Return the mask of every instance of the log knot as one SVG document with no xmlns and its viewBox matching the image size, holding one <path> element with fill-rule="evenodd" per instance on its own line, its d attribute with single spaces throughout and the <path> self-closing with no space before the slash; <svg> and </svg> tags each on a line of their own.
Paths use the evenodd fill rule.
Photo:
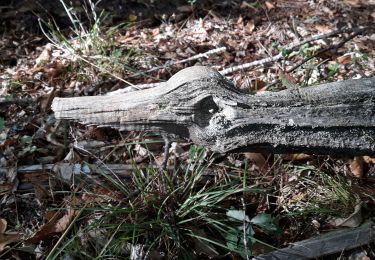
<svg viewBox="0 0 375 260">
<path fill-rule="evenodd" d="M 166 83 L 170 86 L 177 87 L 182 85 L 188 82 L 191 82 L 197 80 L 201 80 L 205 78 L 215 78 L 221 80 L 225 79 L 220 73 L 213 69 L 205 66 L 194 66 L 183 69 L 171 77 Z"/>
</svg>

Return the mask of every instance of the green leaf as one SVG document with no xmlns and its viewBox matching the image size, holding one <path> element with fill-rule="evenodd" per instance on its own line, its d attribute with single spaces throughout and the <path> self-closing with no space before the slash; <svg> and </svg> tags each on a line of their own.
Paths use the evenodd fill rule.
<svg viewBox="0 0 375 260">
<path fill-rule="evenodd" d="M 25 145 L 28 144 L 29 146 L 32 142 L 32 137 L 30 136 L 24 135 L 26 136 L 22 136 L 21 139 L 21 143 Z"/>
<path fill-rule="evenodd" d="M 336 64 L 329 64 L 328 67 L 329 73 L 328 71 L 328 76 L 331 77 L 338 73 L 340 68 L 340 64 L 334 63 Z"/>
<path fill-rule="evenodd" d="M 262 213 L 257 215 L 251 219 L 251 222 L 256 225 L 264 225 L 269 223 L 272 222 L 272 218 L 270 214 L 268 214 Z"/>
<path fill-rule="evenodd" d="M 4 130 L 5 126 L 5 122 L 4 118 L 0 117 L 0 132 L 2 132 Z"/>
<path fill-rule="evenodd" d="M 287 55 L 287 51 L 286 48 L 281 47 L 283 48 L 279 48 L 280 54 L 284 57 L 288 56 Z"/>
<path fill-rule="evenodd" d="M 242 221 L 250 222 L 249 218 L 246 214 L 245 211 L 241 210 L 228 210 L 226 214 L 229 218 L 231 218 L 244 222 Z"/>
<path fill-rule="evenodd" d="M 279 227 L 275 224 L 273 219 L 271 215 L 269 214 L 262 213 L 257 215 L 250 220 L 251 223 L 261 228 L 265 233 L 270 234 L 279 234 L 280 232 L 280 231 Z"/>
</svg>

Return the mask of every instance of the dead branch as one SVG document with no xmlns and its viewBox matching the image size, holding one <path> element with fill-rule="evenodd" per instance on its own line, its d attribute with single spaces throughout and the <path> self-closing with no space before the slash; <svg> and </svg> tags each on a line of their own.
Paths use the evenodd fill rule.
<svg viewBox="0 0 375 260">
<path fill-rule="evenodd" d="M 314 58 L 315 58 L 324 53 L 331 50 L 336 50 L 343 46 L 344 44 L 357 36 L 363 32 L 361 31 L 357 31 L 345 38 L 337 44 L 322 48 L 312 55 L 308 57 L 305 58 L 292 67 L 286 70 L 287 73 L 290 73 L 294 71 L 307 62 Z M 265 89 L 269 89 L 268 88 L 277 84 L 280 83 L 280 80 L 278 79 L 265 86 Z"/>
<path fill-rule="evenodd" d="M 202 66 L 195 66 L 183 70 L 176 74 L 165 84 L 155 88 L 114 96 L 103 96 L 68 98 L 55 98 L 52 105 L 57 119 L 71 119 L 78 120 L 84 124 L 91 124 L 116 128 L 122 130 L 144 130 L 168 132 L 190 139 L 197 144 L 203 145 L 217 152 L 265 151 L 274 153 L 295 151 L 322 154 L 375 154 L 375 78 L 352 80 L 326 84 L 305 88 L 298 88 L 252 95 L 239 92 L 231 83 L 216 71 Z"/>
<path fill-rule="evenodd" d="M 6 168 L 0 168 L 0 177 L 3 177 L 4 183 L 0 184 L 0 194 L 9 192 L 13 189 L 20 191 L 23 191 L 33 189 L 33 185 L 42 185 L 49 186 L 51 176 L 53 176 L 66 181 L 69 183 L 73 181 L 73 179 L 81 178 L 85 180 L 85 183 L 89 182 L 90 180 L 95 183 L 100 181 L 102 175 L 112 176 L 114 174 L 123 181 L 131 181 L 134 170 L 134 165 L 128 164 L 113 164 L 91 165 L 84 163 L 77 163 L 73 164 L 69 163 L 58 163 L 54 164 L 43 164 L 20 166 L 16 169 Z M 8 180 L 4 177 L 10 170 L 15 170 L 18 181 L 14 183 L 14 180 Z M 138 170 L 145 170 L 151 167 L 157 171 L 160 166 L 154 165 L 143 165 L 141 164 L 136 166 Z M 207 169 L 205 175 L 208 176 L 217 175 L 217 170 Z M 165 170 L 172 172 L 176 170 L 173 166 L 167 166 Z M 19 187 L 14 188 L 15 185 Z"/>
<path fill-rule="evenodd" d="M 171 66 L 178 64 L 180 64 L 195 60 L 202 58 L 206 58 L 210 55 L 211 55 L 223 52 L 226 50 L 226 47 L 221 47 L 210 50 L 204 53 L 200 53 L 191 57 L 181 60 L 176 61 L 172 61 L 161 66 L 158 66 L 142 72 L 139 72 L 129 76 L 128 78 L 136 77 L 142 75 L 146 75 L 144 74 L 149 73 L 157 70 L 164 69 Z"/>
<path fill-rule="evenodd" d="M 314 36 L 299 42 L 284 47 L 286 55 L 280 54 L 270 57 L 244 64 L 242 64 L 224 69 L 218 72 L 223 75 L 227 75 L 240 70 L 244 70 L 267 64 L 273 62 L 279 61 L 286 58 L 286 56 L 296 49 L 304 44 L 314 41 L 331 37 L 339 34 L 353 32 L 358 35 L 370 29 L 366 27 L 360 27 L 358 28 L 344 28 L 327 33 L 319 35 Z"/>
</svg>

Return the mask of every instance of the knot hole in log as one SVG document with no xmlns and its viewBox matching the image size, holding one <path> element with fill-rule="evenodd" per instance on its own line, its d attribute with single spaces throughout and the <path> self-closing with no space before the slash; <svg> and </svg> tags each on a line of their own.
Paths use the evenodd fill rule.
<svg viewBox="0 0 375 260">
<path fill-rule="evenodd" d="M 211 96 L 207 96 L 194 105 L 194 115 L 193 122 L 199 126 L 199 127 L 203 128 L 207 127 L 210 123 L 212 117 L 219 111 L 219 107 L 218 106 L 215 102 L 213 97 Z"/>
</svg>

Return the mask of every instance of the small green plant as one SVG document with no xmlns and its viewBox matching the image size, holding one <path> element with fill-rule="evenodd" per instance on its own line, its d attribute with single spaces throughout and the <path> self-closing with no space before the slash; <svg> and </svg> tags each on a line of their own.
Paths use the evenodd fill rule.
<svg viewBox="0 0 375 260">
<path fill-rule="evenodd" d="M 198 0 L 187 0 L 188 4 L 190 4 L 192 6 L 196 4 Z"/>
<path fill-rule="evenodd" d="M 297 166 L 293 165 L 288 167 L 288 172 L 290 172 L 291 180 L 283 189 L 281 193 L 282 202 L 281 204 L 285 212 L 289 214 L 302 216 L 311 214 L 328 216 L 335 215 L 341 215 L 350 213 L 353 209 L 356 203 L 356 198 L 351 192 L 350 186 L 344 178 L 338 175 L 332 176 L 319 170 L 313 166 Z"/>
<path fill-rule="evenodd" d="M 256 1 L 256 2 L 249 3 L 246 1 L 242 1 L 242 3 L 241 4 L 253 9 L 256 10 L 260 8 L 261 8 L 261 4 L 260 3 Z"/>
<path fill-rule="evenodd" d="M 21 81 L 17 80 L 10 80 L 7 85 L 7 88 L 8 86 L 9 90 L 14 91 L 21 88 L 23 84 Z"/>
<path fill-rule="evenodd" d="M 279 42 L 275 41 L 272 41 L 269 46 L 270 47 L 268 47 L 270 51 L 271 51 L 279 47 L 280 43 L 279 45 Z"/>
<path fill-rule="evenodd" d="M 361 62 L 365 63 L 369 61 L 369 58 L 367 54 L 365 53 L 363 53 L 359 51 L 356 51 L 351 53 L 351 57 L 353 62 Z"/>
<path fill-rule="evenodd" d="M 328 78 L 332 78 L 335 75 L 339 73 L 340 65 L 341 64 L 335 63 L 333 64 L 329 64 L 328 67 Z"/>
<path fill-rule="evenodd" d="M 22 146 L 22 147 L 21 151 L 18 152 L 18 156 L 22 157 L 28 154 L 32 154 L 36 152 L 46 153 L 47 151 L 47 149 L 43 148 L 39 148 L 35 145 L 33 143 L 33 138 L 30 136 L 29 136 L 26 135 L 21 137 L 20 142 Z"/>
<path fill-rule="evenodd" d="M 241 256 L 244 258 L 252 254 L 251 249 L 252 244 L 258 241 L 254 237 L 254 227 L 260 228 L 264 232 L 269 235 L 280 235 L 281 231 L 270 214 L 261 213 L 257 215 L 251 219 L 247 216 L 245 211 L 241 210 L 235 210 L 231 209 L 227 211 L 226 215 L 230 218 L 238 221 L 240 225 L 229 233 L 226 238 L 228 247 L 233 251 L 240 252 Z"/>
<path fill-rule="evenodd" d="M 281 47 L 279 49 L 280 54 L 284 57 L 285 57 L 289 54 L 288 53 L 286 49 L 287 48 Z"/>
<path fill-rule="evenodd" d="M 71 33 L 70 38 L 60 31 L 58 27 L 53 22 L 42 22 L 48 29 L 49 33 L 45 32 L 41 23 L 40 26 L 45 35 L 55 48 L 59 49 L 66 53 L 65 57 L 70 57 L 71 61 L 77 64 L 79 69 L 78 74 L 85 75 L 89 78 L 93 75 L 92 70 L 95 70 L 95 75 L 109 75 L 131 85 L 133 85 L 120 77 L 125 70 L 125 66 L 128 62 L 128 59 L 136 54 L 133 50 L 129 50 L 127 53 L 115 46 L 113 38 L 113 34 L 117 28 L 124 26 L 124 23 L 108 30 L 104 30 L 102 24 L 105 19 L 105 15 L 103 11 L 98 14 L 96 6 L 91 0 L 86 0 L 91 10 L 86 10 L 87 17 L 91 24 L 87 26 L 80 20 L 73 7 L 68 6 L 63 0 L 59 0 L 64 9 L 68 17 L 71 24 Z"/>
<path fill-rule="evenodd" d="M 266 232 L 271 232 L 277 229 L 269 215 L 258 215 L 250 220 L 244 233 L 240 227 L 242 220 L 228 215 L 228 206 L 237 201 L 241 206 L 240 197 L 263 192 L 263 189 L 246 187 L 246 182 L 239 177 L 214 181 L 206 176 L 208 167 L 212 167 L 212 159 L 206 159 L 206 152 L 203 148 L 192 146 L 187 165 L 179 168 L 171 174 L 151 167 L 141 170 L 134 163 L 132 182 L 125 184 L 115 177 L 107 178 L 110 186 L 114 186 L 122 194 L 123 198 L 120 203 L 110 202 L 103 202 L 85 210 L 86 214 L 82 221 L 90 220 L 90 224 L 77 226 L 75 233 L 61 241 L 61 244 L 57 246 L 53 257 L 68 255 L 79 258 L 128 257 L 135 254 L 139 257 L 148 257 L 164 255 L 168 258 L 191 259 L 210 256 L 219 256 L 229 252 L 234 252 L 243 256 L 251 256 L 251 249 L 253 238 L 252 226 L 254 225 Z M 93 195 L 86 186 L 83 192 Z M 242 239 L 238 244 L 236 239 L 239 235 Z"/>
<path fill-rule="evenodd" d="M 308 43 L 304 44 L 300 47 L 298 52 L 302 57 L 307 58 L 312 57 L 314 54 L 319 48 L 320 47 L 316 45 L 312 46 L 311 46 Z"/>
</svg>

